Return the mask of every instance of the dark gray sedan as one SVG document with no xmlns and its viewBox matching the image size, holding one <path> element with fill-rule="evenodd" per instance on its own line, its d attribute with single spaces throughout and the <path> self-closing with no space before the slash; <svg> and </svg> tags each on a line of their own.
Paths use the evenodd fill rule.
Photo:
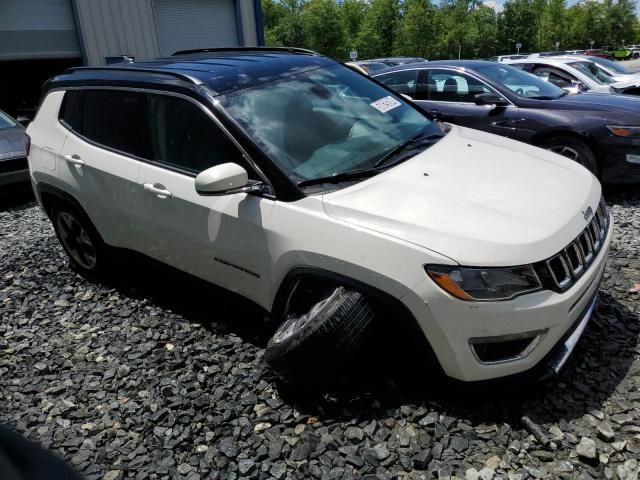
<svg viewBox="0 0 640 480">
<path fill-rule="evenodd" d="M 587 93 L 568 95 L 566 91 L 531 74 L 502 63 L 472 60 L 457 61 L 453 60 L 400 66 L 376 72 L 372 77 L 398 92 L 412 98 L 421 108 L 444 121 L 515 139 L 548 149 L 577 161 L 607 182 L 640 182 L 640 98 L 636 96 Z"/>
<path fill-rule="evenodd" d="M 25 128 L 7 114 L 0 110 L 0 193 L 4 186 L 22 183 L 27 181 L 29 177 L 25 146 Z"/>
</svg>

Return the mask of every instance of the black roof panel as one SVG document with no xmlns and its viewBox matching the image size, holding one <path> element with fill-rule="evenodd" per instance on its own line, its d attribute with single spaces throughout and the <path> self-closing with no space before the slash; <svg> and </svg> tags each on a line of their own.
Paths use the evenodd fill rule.
<svg viewBox="0 0 640 480">
<path fill-rule="evenodd" d="M 329 58 L 301 50 L 271 49 L 254 49 L 223 49 L 175 55 L 150 61 L 116 64 L 100 67 L 82 67 L 71 69 L 54 79 L 51 84 L 51 89 L 58 83 L 80 83 L 89 79 L 94 83 L 100 80 L 109 81 L 116 77 L 131 76 L 133 80 L 150 74 L 159 79 L 187 82 L 208 87 L 213 93 L 217 95 L 271 81 L 304 71 L 336 64 L 337 62 Z"/>
</svg>

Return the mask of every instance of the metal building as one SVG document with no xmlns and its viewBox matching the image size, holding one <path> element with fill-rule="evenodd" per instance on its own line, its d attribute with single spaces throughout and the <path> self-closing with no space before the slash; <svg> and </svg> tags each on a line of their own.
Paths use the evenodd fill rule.
<svg viewBox="0 0 640 480">
<path fill-rule="evenodd" d="M 0 72 L 13 72 L 8 79 L 6 75 L 0 75 L 0 108 L 16 114 L 23 104 L 33 104 L 43 81 L 67 67 L 81 65 L 99 65 L 107 63 L 111 57 L 130 56 L 138 60 L 145 60 L 187 49 L 224 46 L 251 46 L 264 44 L 260 0 L 0 0 Z"/>
</svg>

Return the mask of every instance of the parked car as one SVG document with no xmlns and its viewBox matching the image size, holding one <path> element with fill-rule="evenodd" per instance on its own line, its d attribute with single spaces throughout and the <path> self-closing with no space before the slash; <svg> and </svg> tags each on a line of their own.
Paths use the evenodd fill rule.
<svg viewBox="0 0 640 480">
<path fill-rule="evenodd" d="M 510 65 L 520 68 L 542 78 L 551 83 L 572 92 L 581 91 L 588 91 L 598 93 L 616 93 L 634 95 L 640 95 L 640 79 L 634 79 L 618 82 L 614 78 L 592 61 L 567 56 L 507 61 Z"/>
<path fill-rule="evenodd" d="M 628 45 L 624 48 L 631 51 L 631 57 L 634 59 L 640 58 L 640 45 L 634 44 L 632 45 Z"/>
<path fill-rule="evenodd" d="M 557 50 L 553 51 L 547 51 L 529 54 L 527 58 L 534 58 L 545 57 L 562 55 L 566 55 L 568 51 L 562 50 Z"/>
<path fill-rule="evenodd" d="M 636 80 L 640 77 L 640 73 L 631 71 L 624 67 L 624 65 L 620 62 L 614 61 L 599 57 L 587 56 L 581 56 L 578 57 L 592 62 L 596 64 L 617 82 L 622 82 Z"/>
<path fill-rule="evenodd" d="M 632 51 L 624 47 L 604 46 L 603 49 L 605 51 L 613 58 L 611 59 L 620 60 L 626 60 L 630 59 L 632 55 Z"/>
<path fill-rule="evenodd" d="M 492 57 L 488 59 L 490 61 L 503 62 L 507 60 L 514 60 L 518 59 L 527 58 L 528 56 L 529 55 L 513 54 L 511 55 L 501 55 Z"/>
<path fill-rule="evenodd" d="M 587 50 L 569 50 L 564 53 L 567 55 L 584 55 L 586 51 Z"/>
<path fill-rule="evenodd" d="M 612 234 L 612 224 L 598 180 L 583 167 L 549 151 L 479 131 L 433 121 L 419 107 L 383 85 L 328 58 L 299 49 L 247 48 L 184 54 L 149 62 L 70 69 L 45 85 L 43 103 L 29 128 L 31 177 L 36 194 L 73 266 L 85 275 L 97 275 L 109 265 L 110 246 L 134 250 L 244 296 L 266 309 L 280 324 L 266 349 L 265 358 L 278 369 L 293 369 L 312 380 L 353 350 L 374 318 L 393 336 L 405 320 L 416 327 L 446 374 L 467 382 L 530 371 L 559 370 L 574 347 L 592 313 Z"/>
<path fill-rule="evenodd" d="M 362 73 L 366 74 L 370 74 L 377 71 L 388 68 L 387 64 L 381 62 L 369 61 L 360 61 L 358 62 L 347 62 L 346 65 L 350 66 L 355 68 Z"/>
<path fill-rule="evenodd" d="M 0 187 L 28 182 L 29 178 L 27 160 L 25 149 L 25 128 L 17 121 L 4 112 L 0 110 Z"/>
<path fill-rule="evenodd" d="M 427 59 L 420 57 L 385 57 L 383 58 L 378 58 L 369 60 L 372 62 L 377 62 L 385 64 L 389 67 L 407 64 L 414 63 L 425 62 L 429 61 Z"/>
<path fill-rule="evenodd" d="M 591 56 L 613 60 L 613 55 L 606 51 L 601 49 L 589 49 L 585 51 L 585 55 Z"/>
<path fill-rule="evenodd" d="M 373 77 L 400 93 L 411 96 L 417 105 L 445 121 L 522 141 L 556 152 L 578 162 L 606 181 L 617 182 L 640 182 L 640 148 L 637 143 L 640 136 L 640 98 L 630 96 L 585 94 L 569 95 L 563 90 L 535 76 L 508 65 L 482 61 L 437 61 L 422 65 L 413 65 L 384 70 Z"/>
</svg>

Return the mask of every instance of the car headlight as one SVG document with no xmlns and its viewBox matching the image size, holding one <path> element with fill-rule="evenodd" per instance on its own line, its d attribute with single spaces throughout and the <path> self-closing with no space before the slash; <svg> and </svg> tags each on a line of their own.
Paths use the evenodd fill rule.
<svg viewBox="0 0 640 480">
<path fill-rule="evenodd" d="M 633 137 L 640 138 L 640 126 L 626 126 L 610 125 L 606 125 L 607 129 L 611 131 L 615 135 L 621 137 Z"/>
<path fill-rule="evenodd" d="M 445 291 L 457 298 L 469 301 L 487 301 L 508 300 L 520 295 L 542 289 L 541 283 L 532 266 L 528 265 L 514 267 L 496 268 L 483 268 L 437 265 L 426 265 L 425 269 L 430 278 Z"/>
</svg>

